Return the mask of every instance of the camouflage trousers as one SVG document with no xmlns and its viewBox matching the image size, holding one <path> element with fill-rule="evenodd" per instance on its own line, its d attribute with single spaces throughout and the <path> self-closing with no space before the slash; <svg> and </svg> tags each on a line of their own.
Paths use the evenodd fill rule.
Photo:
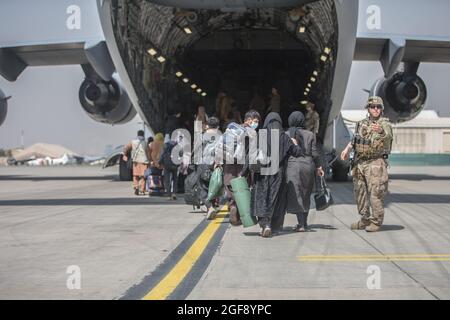
<svg viewBox="0 0 450 320">
<path fill-rule="evenodd" d="M 355 197 L 357 204 L 358 211 L 361 216 L 361 222 L 366 225 L 372 223 L 378 226 L 382 226 L 384 215 L 384 198 L 388 191 L 388 174 L 386 161 L 382 158 L 366 161 L 360 161 L 352 170 Z"/>
</svg>

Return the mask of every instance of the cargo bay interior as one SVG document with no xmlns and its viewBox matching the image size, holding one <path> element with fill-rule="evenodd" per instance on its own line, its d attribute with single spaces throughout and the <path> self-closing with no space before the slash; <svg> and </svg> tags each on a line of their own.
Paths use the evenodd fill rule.
<svg viewBox="0 0 450 320">
<path fill-rule="evenodd" d="M 281 112 L 284 119 L 293 108 L 301 109 L 301 102 L 314 101 L 322 121 L 326 121 L 331 104 L 330 97 L 334 75 L 338 29 L 336 13 L 333 0 L 322 0 L 297 7 L 270 9 L 252 9 L 235 12 L 225 12 L 218 10 L 184 10 L 156 5 L 144 0 L 113 0 L 112 5 L 112 21 L 117 45 L 145 116 L 145 120 L 155 132 L 163 130 L 165 117 L 175 108 L 181 108 L 185 116 L 192 118 L 198 104 L 204 104 L 209 112 L 214 112 L 215 101 L 218 93 L 224 90 L 236 100 L 242 114 L 246 111 L 255 89 L 267 100 L 273 86 L 277 87 L 281 97 Z"/>
</svg>

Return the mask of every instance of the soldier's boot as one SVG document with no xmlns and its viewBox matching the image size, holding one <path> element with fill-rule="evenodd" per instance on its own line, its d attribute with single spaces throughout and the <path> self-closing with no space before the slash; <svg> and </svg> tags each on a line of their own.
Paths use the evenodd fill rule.
<svg viewBox="0 0 450 320">
<path fill-rule="evenodd" d="M 365 230 L 370 224 L 370 222 L 364 219 L 362 219 L 356 222 L 351 224 L 351 230 Z"/>
<path fill-rule="evenodd" d="M 364 231 L 369 232 L 376 232 L 380 230 L 380 226 L 377 225 L 373 223 L 372 223 L 364 229 L 366 230 Z"/>
</svg>

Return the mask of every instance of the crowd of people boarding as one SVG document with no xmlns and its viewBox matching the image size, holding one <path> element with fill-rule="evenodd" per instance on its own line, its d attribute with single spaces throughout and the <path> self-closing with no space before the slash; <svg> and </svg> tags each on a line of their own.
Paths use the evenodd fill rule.
<svg viewBox="0 0 450 320">
<path fill-rule="evenodd" d="M 281 98 L 276 87 L 272 88 L 268 103 L 256 91 L 247 108 L 242 108 L 238 101 L 223 91 L 218 94 L 214 108 L 207 108 L 203 105 L 197 105 L 195 116 L 183 117 L 181 111 L 175 110 L 169 115 L 165 124 L 165 130 L 146 140 L 143 130 L 138 131 L 137 138 L 126 145 L 123 151 L 123 160 L 130 164 L 133 174 L 133 189 L 135 195 L 165 196 L 170 200 L 177 200 L 177 194 L 184 193 L 185 202 L 201 209 L 209 220 L 213 220 L 223 204 L 227 204 L 229 210 L 230 222 L 234 227 L 242 224 L 241 215 L 232 185 L 233 179 L 244 177 L 250 191 L 250 213 L 261 227 L 261 237 L 270 237 L 282 231 L 286 213 L 297 215 L 297 223 L 292 230 L 299 232 L 308 231 L 308 216 L 310 208 L 310 200 L 317 177 L 324 177 L 324 171 L 317 141 L 320 118 L 313 103 L 308 102 L 305 109 L 300 111 L 297 106 L 289 116 L 287 123 L 283 123 L 280 113 L 281 107 Z M 277 154 L 277 163 L 269 164 L 277 170 L 264 175 L 261 169 L 264 165 L 255 166 L 250 160 L 251 156 L 250 137 L 263 128 L 270 138 L 258 143 L 258 148 L 266 150 L 268 157 Z M 178 129 L 184 129 L 195 134 L 201 133 L 202 139 L 193 146 L 192 154 L 172 151 L 182 142 L 180 137 L 173 134 Z M 241 150 L 241 162 L 234 153 L 224 161 L 217 161 L 227 155 L 225 140 L 237 133 L 245 135 L 245 139 L 237 142 L 236 148 Z M 195 154 L 201 154 L 202 163 L 196 163 L 192 159 Z M 244 114 L 240 113 L 242 109 L 248 109 Z M 212 116 L 206 113 L 212 109 Z"/>
</svg>

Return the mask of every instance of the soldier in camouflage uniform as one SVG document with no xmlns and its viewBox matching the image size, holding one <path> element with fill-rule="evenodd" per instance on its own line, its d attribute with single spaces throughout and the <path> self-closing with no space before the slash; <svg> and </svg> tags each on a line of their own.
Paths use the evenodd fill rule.
<svg viewBox="0 0 450 320">
<path fill-rule="evenodd" d="M 380 97 L 374 96 L 369 98 L 366 108 L 370 114 L 364 119 L 356 124 L 355 134 L 353 139 L 342 152 L 341 157 L 342 160 L 348 160 L 351 149 L 355 152 L 352 171 L 354 187 L 354 191 L 358 209 L 361 219 L 351 225 L 351 230 L 365 230 L 368 232 L 375 232 L 379 230 L 383 222 L 384 214 L 384 198 L 388 191 L 388 182 L 387 159 L 390 152 L 393 138 L 392 128 L 389 119 L 382 117 L 384 108 L 383 101 Z"/>
</svg>

